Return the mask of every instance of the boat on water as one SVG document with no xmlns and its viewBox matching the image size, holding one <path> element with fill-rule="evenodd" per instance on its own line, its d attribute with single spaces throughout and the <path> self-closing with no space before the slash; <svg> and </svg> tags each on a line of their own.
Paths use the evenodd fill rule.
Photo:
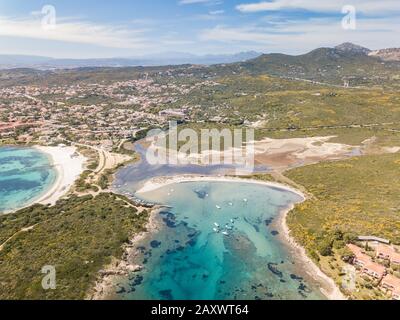
<svg viewBox="0 0 400 320">
<path fill-rule="evenodd" d="M 216 205 L 216 208 L 220 210 L 221 209 L 223 209 L 218 205 Z"/>
<path fill-rule="evenodd" d="M 231 202 L 229 202 L 229 206 L 233 206 L 233 203 Z"/>
<path fill-rule="evenodd" d="M 220 225 L 219 224 L 215 222 L 214 224 L 216 228 L 217 226 L 219 229 Z"/>
<path fill-rule="evenodd" d="M 243 201 L 247 203 L 248 201 L 248 199 L 244 198 Z"/>
<path fill-rule="evenodd" d="M 222 234 L 226 236 L 230 235 L 229 234 L 227 231 L 223 231 Z"/>
<path fill-rule="evenodd" d="M 213 228 L 213 231 L 217 233 L 219 233 L 220 232 L 218 228 Z"/>
</svg>

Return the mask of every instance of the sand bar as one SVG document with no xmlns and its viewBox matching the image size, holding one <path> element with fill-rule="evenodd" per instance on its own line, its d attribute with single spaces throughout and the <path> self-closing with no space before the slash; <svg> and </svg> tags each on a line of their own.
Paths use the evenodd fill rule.
<svg viewBox="0 0 400 320">
<path fill-rule="evenodd" d="M 143 185 L 144 186 L 135 193 L 140 194 L 156 190 L 168 185 L 180 183 L 191 182 L 197 182 L 201 181 L 208 182 L 227 182 L 246 183 L 257 184 L 277 188 L 292 192 L 301 196 L 304 200 L 306 197 L 302 192 L 290 186 L 274 182 L 264 181 L 234 177 L 220 176 L 207 176 L 186 175 L 167 177 L 157 177 L 149 180 Z"/>
</svg>

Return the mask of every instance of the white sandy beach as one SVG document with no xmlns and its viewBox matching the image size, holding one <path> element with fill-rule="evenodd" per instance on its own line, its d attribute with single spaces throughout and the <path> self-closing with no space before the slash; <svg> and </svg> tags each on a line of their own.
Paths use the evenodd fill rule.
<svg viewBox="0 0 400 320">
<path fill-rule="evenodd" d="M 279 217 L 279 230 L 282 234 L 284 242 L 289 246 L 292 252 L 301 262 L 308 275 L 321 284 L 321 291 L 329 300 L 347 300 L 332 279 L 322 272 L 316 264 L 308 257 L 304 248 L 302 247 L 291 237 L 289 229 L 286 222 L 287 215 L 294 207 L 294 205 L 282 211 Z M 207 182 L 236 182 L 257 184 L 277 188 L 295 193 L 302 197 L 304 202 L 308 197 L 300 191 L 290 186 L 275 182 L 261 181 L 233 177 L 219 176 L 215 177 L 205 176 L 185 175 L 187 176 L 162 177 L 154 178 L 146 182 L 142 188 L 137 193 L 143 193 L 150 192 L 169 185 L 178 183 L 204 181 Z"/>
<path fill-rule="evenodd" d="M 57 172 L 57 178 L 54 184 L 47 193 L 35 201 L 36 203 L 53 205 L 71 189 L 77 179 L 83 171 L 86 160 L 86 158 L 81 155 L 76 153 L 76 147 L 52 147 L 36 146 L 35 148 L 49 155 L 52 159 L 52 163 Z"/>
<path fill-rule="evenodd" d="M 144 193 L 156 190 L 165 186 L 173 184 L 189 182 L 196 182 L 200 181 L 209 182 L 236 182 L 258 184 L 290 191 L 299 195 L 305 199 L 306 197 L 302 192 L 293 188 L 289 186 L 274 182 L 264 181 L 256 181 L 258 180 L 240 178 L 223 176 L 207 176 L 185 175 L 180 176 L 166 177 L 157 177 L 149 180 L 144 184 L 142 188 L 137 191 L 138 194 Z"/>
</svg>

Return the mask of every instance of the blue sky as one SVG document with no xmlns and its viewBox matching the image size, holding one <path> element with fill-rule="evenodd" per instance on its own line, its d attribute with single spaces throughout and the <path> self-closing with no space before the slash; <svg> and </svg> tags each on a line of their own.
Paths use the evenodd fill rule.
<svg viewBox="0 0 400 320">
<path fill-rule="evenodd" d="M 188 0 L 96 0 L 46 0 L 0 0 L 0 54 L 21 54 L 73 58 L 132 57 L 172 51 L 202 54 L 213 53 L 232 53 L 251 50 L 266 52 L 280 52 L 292 54 L 300 54 L 320 46 L 333 46 L 346 41 L 351 41 L 374 49 L 386 47 L 400 46 L 400 0 Z M 355 8 L 355 16 L 351 15 L 351 22 L 356 18 L 356 24 L 343 28 L 342 19 Z M 350 9 L 342 11 L 345 5 L 353 5 Z"/>
</svg>

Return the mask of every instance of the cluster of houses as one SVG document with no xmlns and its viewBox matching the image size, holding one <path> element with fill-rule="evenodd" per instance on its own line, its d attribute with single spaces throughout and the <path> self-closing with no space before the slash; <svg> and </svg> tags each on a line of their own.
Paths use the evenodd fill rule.
<svg viewBox="0 0 400 320">
<path fill-rule="evenodd" d="M 212 87 L 220 85 L 212 80 L 205 80 L 194 83 L 186 84 L 175 80 L 182 76 L 170 69 L 153 75 L 157 77 L 168 77 L 169 82 L 152 80 L 150 74 L 132 75 L 134 79 L 123 81 L 114 81 L 93 83 L 55 84 L 44 86 L 26 85 L 0 88 L 0 139 L 14 139 L 20 142 L 30 142 L 34 139 L 39 139 L 41 143 L 58 143 L 65 135 L 69 139 L 83 144 L 98 145 L 105 140 L 116 140 L 132 138 L 139 129 L 155 126 L 164 126 L 170 119 L 193 121 L 193 110 L 202 110 L 201 106 L 190 106 L 186 105 L 173 107 L 174 103 L 193 91 L 205 87 Z M 21 127 L 25 130 L 16 130 Z"/>
<path fill-rule="evenodd" d="M 34 136 L 39 137 L 42 143 L 51 143 L 55 140 L 59 141 L 58 137 L 61 132 L 67 132 L 75 141 L 86 144 L 93 143 L 107 139 L 124 139 L 133 137 L 139 126 L 144 127 L 155 125 L 163 125 L 171 117 L 188 119 L 188 110 L 184 108 L 178 109 L 168 109 L 159 115 L 152 111 L 151 107 L 164 107 L 176 101 L 178 96 L 188 93 L 199 85 L 212 85 L 207 82 L 194 85 L 176 84 L 172 81 L 167 84 L 159 84 L 147 78 L 141 79 L 107 83 L 39 86 L 18 86 L 7 88 L 0 88 L 0 97 L 7 103 L 0 103 L 0 139 L 13 138 L 26 142 Z M 24 127 L 24 132 L 15 130 L 20 127 Z"/>
<path fill-rule="evenodd" d="M 355 265 L 362 275 L 364 275 L 376 280 L 379 286 L 382 290 L 391 294 L 392 299 L 396 300 L 400 300 L 400 278 L 388 273 L 387 265 L 390 264 L 391 268 L 400 267 L 400 253 L 396 252 L 395 248 L 387 244 L 378 243 L 375 248 L 375 259 L 373 260 L 371 256 L 367 254 L 365 250 L 354 244 L 348 244 L 347 246 L 353 254 L 354 256 L 351 262 Z"/>
</svg>

